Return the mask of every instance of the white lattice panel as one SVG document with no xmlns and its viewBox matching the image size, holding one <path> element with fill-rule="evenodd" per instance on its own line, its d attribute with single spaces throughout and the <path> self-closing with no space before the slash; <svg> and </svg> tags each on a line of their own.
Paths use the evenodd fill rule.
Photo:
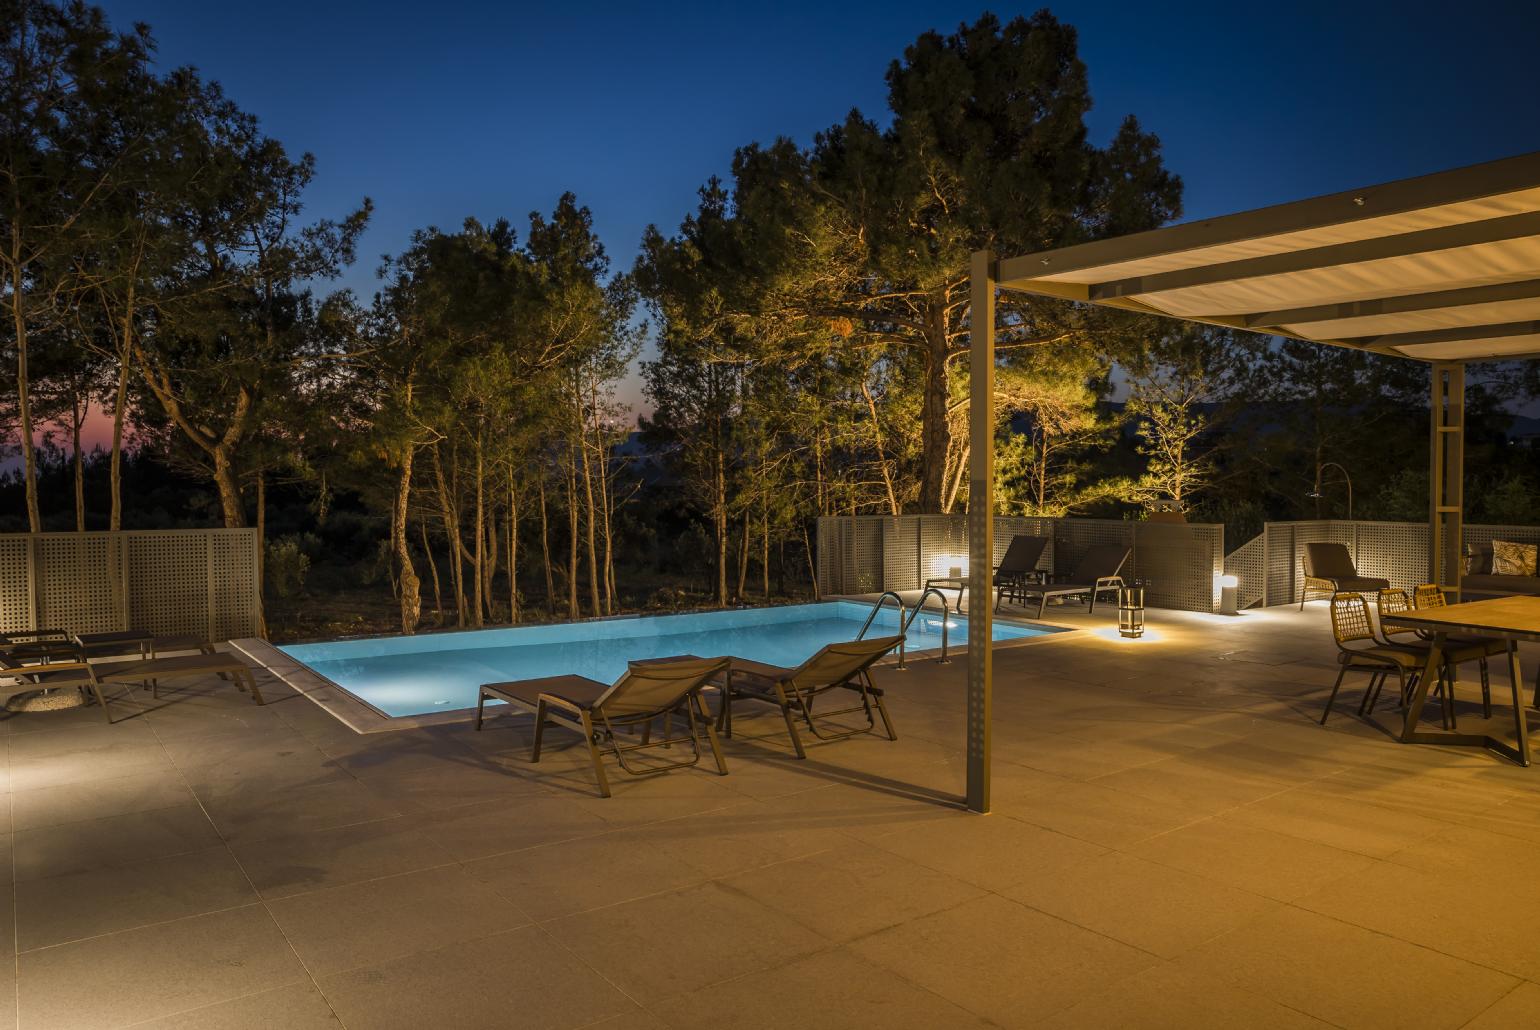
<svg viewBox="0 0 1540 1030">
<path fill-rule="evenodd" d="M 239 531 L 213 531 L 209 537 L 211 548 L 211 580 L 209 584 L 211 639 L 221 640 L 258 635 L 260 621 L 257 593 L 251 587 L 258 577 L 254 535 Z"/>
<path fill-rule="evenodd" d="M 10 632 L 40 628 L 35 623 L 33 609 L 34 599 L 31 572 L 30 543 L 24 535 L 0 536 L 0 632 Z"/>
<path fill-rule="evenodd" d="M 1143 522 L 1134 524 L 1136 576 L 1145 586 L 1147 605 L 1178 610 L 1211 612 L 1216 610 L 1219 598 L 1219 576 L 1223 568 L 1223 527 L 1215 525 L 1188 525 Z M 1135 577 L 1125 570 L 1125 580 Z"/>
<path fill-rule="evenodd" d="M 121 618 L 116 604 L 119 582 L 113 573 L 116 551 L 110 534 L 39 534 L 36 545 L 39 603 L 37 617 L 40 628 L 60 629 L 80 633 L 105 632 L 121 628 Z"/>
<path fill-rule="evenodd" d="M 129 621 L 133 628 L 147 630 L 159 635 L 184 634 L 206 635 L 209 631 L 209 535 L 195 531 L 167 531 L 156 535 L 130 533 L 127 543 L 128 578 L 132 586 L 130 592 Z"/>
</svg>

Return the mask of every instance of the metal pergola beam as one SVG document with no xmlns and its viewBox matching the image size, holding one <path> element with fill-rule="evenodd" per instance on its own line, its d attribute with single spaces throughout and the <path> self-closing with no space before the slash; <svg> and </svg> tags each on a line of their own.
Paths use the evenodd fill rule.
<svg viewBox="0 0 1540 1030">
<path fill-rule="evenodd" d="M 992 684 L 994 405 L 996 270 L 991 252 L 974 252 L 971 262 L 969 463 L 969 588 L 967 712 L 966 745 L 967 764 L 966 803 L 970 812 L 987 813 L 990 809 L 992 730 Z"/>
<path fill-rule="evenodd" d="M 1124 296 L 1150 294 L 1387 259 L 1438 252 L 1540 235 L 1540 212 L 1525 213 L 1456 224 L 1345 243 L 1284 252 L 1104 282 L 1090 286 L 1088 297 L 1093 302 Z"/>
<path fill-rule="evenodd" d="M 1300 232 L 1533 188 L 1540 183 L 1540 151 L 1476 165 L 1369 187 L 1064 248 L 999 260 L 996 277 L 1004 288 L 1024 288 L 1025 282 L 1047 275 L 1061 275 L 1108 264 L 1194 250 L 1287 233 Z"/>
<path fill-rule="evenodd" d="M 1240 317 L 1241 327 L 1260 332 L 1272 332 L 1285 325 L 1299 325 L 1340 320 L 1455 308 L 1474 305 L 1540 298 L 1540 279 L 1428 292 L 1416 294 L 1251 313 Z"/>
</svg>

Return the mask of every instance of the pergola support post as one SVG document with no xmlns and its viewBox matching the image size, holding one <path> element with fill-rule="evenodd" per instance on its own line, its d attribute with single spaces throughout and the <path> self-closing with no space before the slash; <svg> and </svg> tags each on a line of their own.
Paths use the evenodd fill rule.
<svg viewBox="0 0 1540 1030">
<path fill-rule="evenodd" d="M 1442 587 L 1445 592 L 1458 598 L 1462 570 L 1463 515 L 1464 399 L 1464 363 L 1434 363 L 1431 370 L 1430 446 L 1429 581 Z"/>
<path fill-rule="evenodd" d="M 996 271 L 993 255 L 987 251 L 974 252 L 971 262 L 970 365 L 970 445 L 968 523 L 969 533 L 968 595 L 970 602 L 968 625 L 967 748 L 966 804 L 969 811 L 986 814 L 990 809 L 990 782 L 992 697 L 993 531 L 995 311 Z"/>
</svg>

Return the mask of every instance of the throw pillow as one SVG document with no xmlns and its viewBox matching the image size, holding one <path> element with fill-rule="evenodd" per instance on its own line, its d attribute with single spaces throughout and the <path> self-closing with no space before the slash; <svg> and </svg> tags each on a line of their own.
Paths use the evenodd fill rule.
<svg viewBox="0 0 1540 1030">
<path fill-rule="evenodd" d="M 1492 570 L 1495 575 L 1536 576 L 1537 554 L 1540 550 L 1537 545 L 1500 541 L 1494 541 L 1492 545 L 1493 551 Z"/>
</svg>

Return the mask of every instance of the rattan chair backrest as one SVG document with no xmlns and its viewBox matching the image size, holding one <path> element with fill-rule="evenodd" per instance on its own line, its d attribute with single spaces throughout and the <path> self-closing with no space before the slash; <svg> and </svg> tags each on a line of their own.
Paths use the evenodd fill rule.
<svg viewBox="0 0 1540 1030">
<path fill-rule="evenodd" d="M 1376 599 L 1376 607 L 1382 631 L 1387 634 L 1396 633 L 1414 632 L 1416 628 L 1395 622 L 1395 616 L 1410 611 L 1412 607 L 1411 602 L 1406 591 L 1398 588 L 1385 588 L 1377 592 Z"/>
<path fill-rule="evenodd" d="M 702 687 L 713 677 L 726 671 L 729 663 L 725 657 L 631 664 L 625 673 L 594 703 L 594 710 L 613 716 L 631 715 L 665 711 L 675 707 L 687 694 Z"/>
<path fill-rule="evenodd" d="M 884 637 L 833 643 L 826 645 L 795 670 L 788 682 L 799 691 L 818 690 L 845 683 L 874 664 L 898 646 L 903 639 L 902 634 Z"/>
<path fill-rule="evenodd" d="M 1367 601 L 1359 593 L 1338 593 L 1331 598 L 1330 609 L 1333 634 L 1339 646 L 1355 641 L 1375 639 Z"/>
<path fill-rule="evenodd" d="M 1441 587 L 1436 584 L 1422 584 L 1414 588 L 1414 603 L 1416 608 L 1420 609 L 1444 607 L 1447 605 L 1447 599 Z"/>
</svg>

